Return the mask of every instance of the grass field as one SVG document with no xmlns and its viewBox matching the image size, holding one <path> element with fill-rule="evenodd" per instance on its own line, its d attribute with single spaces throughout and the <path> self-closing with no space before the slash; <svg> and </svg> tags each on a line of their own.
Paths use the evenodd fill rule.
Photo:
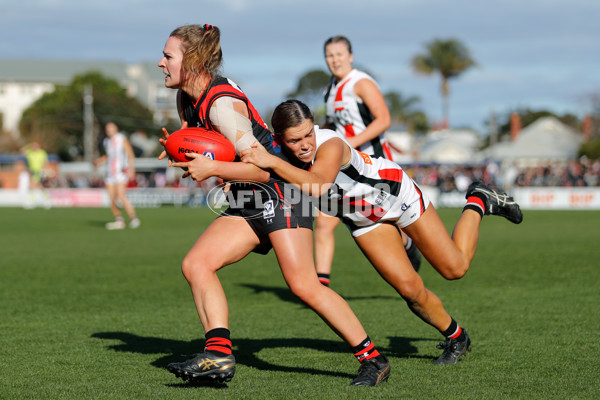
<svg viewBox="0 0 600 400">
<path fill-rule="evenodd" d="M 286 287 L 272 253 L 267 256 L 252 255 L 219 273 L 229 299 L 233 347 L 238 362 L 236 376 L 230 383 L 209 387 L 184 384 L 164 368 L 169 362 L 183 360 L 182 355 L 201 351 L 204 336 L 187 285 L 180 272 L 180 260 L 214 216 L 208 209 L 138 209 L 143 224 L 139 230 L 106 231 L 103 226 L 111 214 L 105 209 L 0 210 L 0 399 L 459 399 L 600 399 L 600 211 L 526 211 L 523 225 L 515 226 L 500 218 L 487 216 L 482 226 L 479 249 L 468 274 L 461 281 L 445 281 L 425 262 L 421 273 L 427 286 L 441 298 L 447 309 L 468 331 L 473 341 L 473 352 L 455 366 L 433 366 L 442 336 L 411 313 L 397 294 L 373 271 L 341 226 L 339 230 L 332 287 L 346 298 L 379 348 L 389 356 L 392 368 L 390 381 L 375 388 L 356 388 L 348 385 L 359 367 L 346 345 L 311 311 L 298 302 Z M 461 211 L 446 208 L 439 213 L 450 227 Z"/>
</svg>

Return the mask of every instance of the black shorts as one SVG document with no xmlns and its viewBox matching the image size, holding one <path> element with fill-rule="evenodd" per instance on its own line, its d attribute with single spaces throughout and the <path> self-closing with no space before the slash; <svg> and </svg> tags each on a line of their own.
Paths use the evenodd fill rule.
<svg viewBox="0 0 600 400">
<path fill-rule="evenodd" d="M 231 216 L 244 217 L 259 238 L 262 243 L 252 251 L 261 254 L 267 254 L 272 247 L 267 234 L 282 229 L 308 228 L 312 230 L 315 212 L 314 202 L 309 196 L 303 193 L 294 185 L 283 182 L 271 182 L 264 184 L 241 184 L 231 185 L 233 204 L 230 200 L 229 208 L 220 215 L 220 217 Z"/>
</svg>

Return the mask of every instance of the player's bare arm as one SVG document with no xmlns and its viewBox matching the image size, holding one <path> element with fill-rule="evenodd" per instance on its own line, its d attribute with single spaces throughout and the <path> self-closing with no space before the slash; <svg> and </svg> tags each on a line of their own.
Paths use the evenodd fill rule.
<svg viewBox="0 0 600 400">
<path fill-rule="evenodd" d="M 375 83 L 368 79 L 362 79 L 355 85 L 354 90 L 356 95 L 361 98 L 374 117 L 373 121 L 369 124 L 361 134 L 348 139 L 351 145 L 355 148 L 377 137 L 391 126 L 391 117 L 387 105 L 381 92 Z"/>
<path fill-rule="evenodd" d="M 225 96 L 216 100 L 209 111 L 209 116 L 212 126 L 234 144 L 237 154 L 240 148 L 248 148 L 256 140 L 252 132 L 252 126 L 246 104 L 242 101 Z M 207 159 L 206 157 L 189 154 L 190 162 L 173 163 L 172 166 L 181 167 L 187 169 L 185 177 L 190 176 L 197 181 L 201 181 L 213 176 L 226 180 L 230 180 L 250 182 L 268 182 L 270 173 L 251 164 L 235 162 L 227 162 Z"/>
<path fill-rule="evenodd" d="M 241 156 L 242 161 L 266 168 L 270 169 L 285 180 L 296 185 L 309 194 L 318 197 L 327 192 L 333 183 L 342 165 L 349 161 L 350 154 L 350 150 L 345 154 L 346 146 L 341 139 L 334 138 L 323 144 L 316 153 L 313 165 L 309 171 L 295 167 L 287 162 L 268 153 L 261 147 L 255 147 L 242 151 Z"/>
</svg>

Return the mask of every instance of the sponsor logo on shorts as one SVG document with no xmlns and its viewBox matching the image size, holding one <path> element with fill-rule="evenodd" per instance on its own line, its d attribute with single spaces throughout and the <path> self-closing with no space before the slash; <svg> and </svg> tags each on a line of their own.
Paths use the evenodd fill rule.
<svg viewBox="0 0 600 400">
<path fill-rule="evenodd" d="M 265 202 L 263 212 L 263 218 L 266 219 L 271 219 L 276 216 L 275 215 L 275 210 L 273 200 L 268 200 L 270 201 Z"/>
<path fill-rule="evenodd" d="M 408 205 L 405 203 L 404 202 L 401 206 L 401 210 L 404 211 L 408 210 L 410 207 L 410 205 Z"/>
<path fill-rule="evenodd" d="M 377 197 L 375 201 L 376 206 L 377 205 L 381 205 L 388 196 L 388 193 L 381 191 Z"/>
</svg>

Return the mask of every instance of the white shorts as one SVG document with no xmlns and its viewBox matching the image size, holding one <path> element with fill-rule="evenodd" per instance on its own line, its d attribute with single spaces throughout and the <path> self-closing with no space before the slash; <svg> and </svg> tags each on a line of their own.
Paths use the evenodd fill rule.
<svg viewBox="0 0 600 400">
<path fill-rule="evenodd" d="M 420 218 L 430 204 L 430 199 L 406 173 L 404 173 L 398 198 L 386 214 L 379 221 L 359 226 L 352 222 L 343 220 L 348 228 L 351 232 L 353 237 L 357 237 L 371 231 L 379 226 L 383 223 L 392 223 L 397 225 L 400 229 L 410 225 Z"/>
<path fill-rule="evenodd" d="M 127 183 L 128 181 L 128 174 L 124 172 L 119 172 L 116 174 L 110 174 L 106 175 L 105 180 L 105 184 L 108 185 L 113 185 L 121 183 Z"/>
</svg>

